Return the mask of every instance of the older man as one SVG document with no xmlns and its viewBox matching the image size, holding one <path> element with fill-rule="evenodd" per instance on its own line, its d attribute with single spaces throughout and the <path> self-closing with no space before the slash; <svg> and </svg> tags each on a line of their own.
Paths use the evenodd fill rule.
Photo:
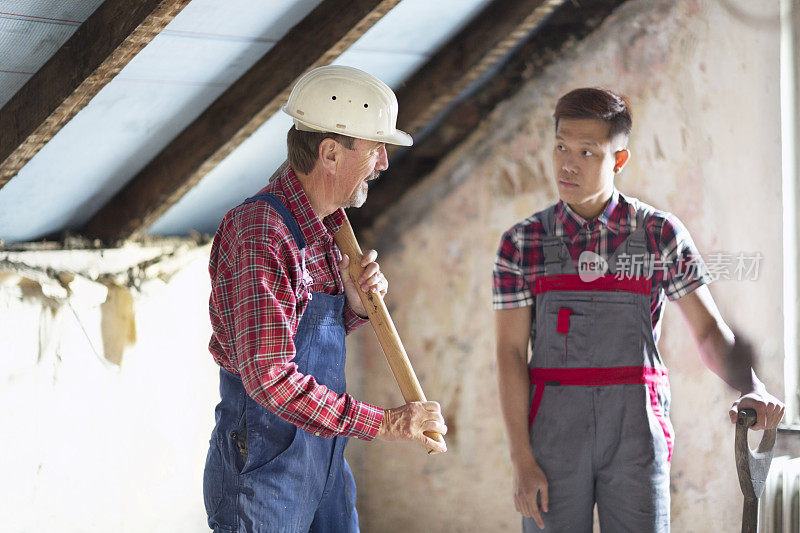
<svg viewBox="0 0 800 533">
<path fill-rule="evenodd" d="M 423 432 L 447 433 L 438 403 L 417 402 L 386 410 L 356 400 L 345 392 L 345 335 L 365 322 L 366 313 L 347 271 L 349 258 L 342 257 L 332 238 L 344 219 L 342 207 L 360 207 L 366 199 L 369 182 L 388 166 L 385 144 L 411 145 L 411 136 L 396 129 L 397 100 L 390 88 L 373 76 L 350 67 L 329 66 L 310 71 L 297 82 L 284 109 L 295 121 L 287 135 L 289 167 L 257 194 L 226 214 L 214 239 L 209 267 L 212 283 L 210 314 L 213 330 L 209 348 L 220 368 L 220 401 L 204 474 L 204 496 L 209 526 L 216 531 L 317 532 L 358 531 L 354 480 L 342 453 L 349 438 L 417 441 L 435 451 L 446 452 L 446 446 L 425 436 Z M 370 249 L 360 264 L 366 269 L 358 282 L 362 290 L 386 293 L 388 285 L 375 260 L 377 253 Z"/>
<path fill-rule="evenodd" d="M 697 342 L 706 365 L 742 394 L 729 413 L 735 423 L 737 408 L 754 407 L 758 415 L 757 429 L 774 428 L 783 416 L 784 405 L 767 391 L 751 369 L 752 348 L 734 335 L 723 320 L 706 285 L 711 279 L 685 226 L 672 214 L 657 210 L 616 190 L 613 180 L 631 157 L 627 147 L 632 121 L 627 99 L 605 89 L 581 88 L 563 95 L 556 104 L 553 164 L 559 202 L 512 227 L 502 237 L 494 273 L 499 388 L 515 474 L 515 506 L 524 517 L 523 531 L 591 532 L 595 503 L 603 532 L 667 532 L 670 528 L 669 464 L 673 441 L 666 368 L 657 347 L 666 297 L 677 302 Z"/>
</svg>

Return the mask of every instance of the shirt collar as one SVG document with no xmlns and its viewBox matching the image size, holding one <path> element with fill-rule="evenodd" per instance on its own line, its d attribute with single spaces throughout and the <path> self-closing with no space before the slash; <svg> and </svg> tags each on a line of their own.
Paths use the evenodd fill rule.
<svg viewBox="0 0 800 533">
<path fill-rule="evenodd" d="M 601 214 L 593 220 L 586 220 L 578 214 L 562 200 L 557 203 L 556 210 L 555 230 L 557 235 L 567 235 L 574 238 L 582 229 L 593 230 L 603 224 L 615 234 L 619 232 L 623 224 L 629 222 L 630 212 L 628 208 L 629 204 L 623 196 L 614 188 L 612 195 Z"/>
<path fill-rule="evenodd" d="M 287 202 L 287 207 L 297 221 L 306 242 L 313 243 L 321 240 L 330 241 L 335 233 L 341 228 L 344 220 L 344 211 L 340 208 L 320 221 L 311 204 L 299 180 L 291 167 L 287 165 L 286 169 L 277 178 L 277 184 L 284 194 Z"/>
</svg>

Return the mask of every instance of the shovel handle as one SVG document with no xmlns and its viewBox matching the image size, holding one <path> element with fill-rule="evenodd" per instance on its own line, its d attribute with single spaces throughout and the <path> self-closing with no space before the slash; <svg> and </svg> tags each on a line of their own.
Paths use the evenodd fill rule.
<svg viewBox="0 0 800 533">
<path fill-rule="evenodd" d="M 757 414 L 755 410 L 751 408 L 746 408 L 739 410 L 737 418 L 737 433 L 744 431 L 745 433 L 751 427 L 756 424 L 757 420 Z"/>
<path fill-rule="evenodd" d="M 426 398 L 397 331 L 382 297 L 379 293 L 366 293 L 362 291 L 360 286 L 356 283 L 357 290 L 378 339 L 403 396 L 405 402 L 426 402 Z M 341 252 L 350 257 L 349 274 L 355 283 L 363 272 L 364 268 L 360 265 L 363 255 L 348 219 L 345 215 L 341 229 L 334 235 L 334 239 Z M 438 442 L 445 442 L 441 434 L 425 431 L 425 435 Z M 429 454 L 436 453 L 428 449 Z"/>
<path fill-rule="evenodd" d="M 737 462 L 740 455 L 749 458 L 751 462 L 763 459 L 767 459 L 767 470 L 771 459 L 777 435 L 777 429 L 772 429 L 764 430 L 762 438 L 755 451 L 750 450 L 747 439 L 747 432 L 757 421 L 757 415 L 755 410 L 750 408 L 745 408 L 738 411 L 736 430 L 736 437 L 735 444 L 736 448 Z"/>
<path fill-rule="evenodd" d="M 748 431 L 757 421 L 756 410 L 747 408 L 739 410 L 737 418 L 735 441 L 735 456 L 740 487 L 744 496 L 742 520 L 742 533 L 756 533 L 758 517 L 758 500 L 763 492 L 774 450 L 773 450 L 777 434 L 775 429 L 765 430 L 757 448 L 754 452 L 749 447 L 747 436 Z"/>
</svg>

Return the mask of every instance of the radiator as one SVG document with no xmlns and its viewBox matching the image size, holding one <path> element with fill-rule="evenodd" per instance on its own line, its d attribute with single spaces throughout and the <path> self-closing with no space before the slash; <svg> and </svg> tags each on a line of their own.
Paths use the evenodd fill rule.
<svg viewBox="0 0 800 533">
<path fill-rule="evenodd" d="M 759 533 L 800 533 L 800 458 L 791 458 L 787 456 L 773 458 L 764 491 L 759 502 Z"/>
</svg>

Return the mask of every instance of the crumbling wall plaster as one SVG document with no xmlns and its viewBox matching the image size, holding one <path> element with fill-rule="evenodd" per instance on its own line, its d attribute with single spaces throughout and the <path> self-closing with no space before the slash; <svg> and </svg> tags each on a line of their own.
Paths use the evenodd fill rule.
<svg viewBox="0 0 800 533">
<path fill-rule="evenodd" d="M 771 390 L 782 396 L 779 36 L 777 1 L 754 6 L 742 0 L 630 0 L 592 35 L 564 52 L 562 59 L 539 74 L 499 107 L 437 170 L 380 219 L 374 231 L 381 264 L 392 284 L 386 300 L 428 397 L 442 403 L 451 430 L 448 455 L 429 457 L 413 445 L 352 443 L 349 453 L 356 468 L 362 524 L 367 531 L 518 531 L 520 517 L 513 509 L 511 472 L 496 388 L 491 287 L 492 262 L 502 231 L 557 199 L 552 177 L 552 111 L 557 97 L 575 86 L 607 86 L 630 96 L 634 111 L 633 158 L 616 185 L 624 192 L 676 214 L 685 223 L 708 261 L 714 253 L 762 253 L 757 280 L 715 282 L 711 289 L 726 320 L 754 340 L 761 354 L 760 372 Z M 671 370 L 677 440 L 672 467 L 672 519 L 675 532 L 734 531 L 739 527 L 741 498 L 733 458 L 733 429 L 726 412 L 736 395 L 704 367 L 689 332 L 674 303 L 668 305 L 660 348 Z M 366 328 L 350 341 L 351 364 L 362 369 L 361 397 L 387 407 L 403 403 L 371 332 Z"/>
<path fill-rule="evenodd" d="M 209 289 L 207 248 L 160 280 L 157 276 L 133 289 L 87 281 L 66 284 L 69 291 L 59 292 L 60 285 L 27 270 L 21 275 L 6 271 L 0 278 L 0 422 L 5 427 L 0 466 L 3 530 L 23 533 L 49 531 L 74 532 L 206 531 L 202 492 L 202 473 L 218 395 L 218 370 L 207 350 L 210 329 L 207 309 Z M 39 260 L 53 268 L 74 268 L 75 256 L 83 254 L 101 270 L 113 264 L 102 262 L 103 251 L 66 252 L 47 259 L 28 253 L 15 254 L 15 260 L 34 264 Z"/>
</svg>

